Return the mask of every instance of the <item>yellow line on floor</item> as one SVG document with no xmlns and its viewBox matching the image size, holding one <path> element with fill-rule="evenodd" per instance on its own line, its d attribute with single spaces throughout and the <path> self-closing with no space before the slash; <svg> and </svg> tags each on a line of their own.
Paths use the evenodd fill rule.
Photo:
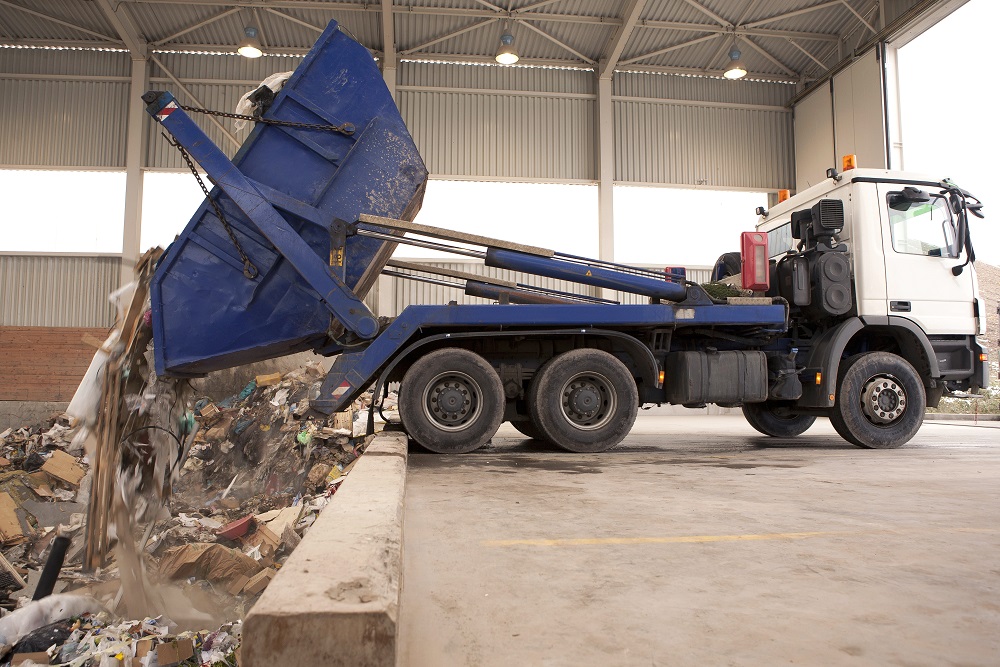
<svg viewBox="0 0 1000 667">
<path fill-rule="evenodd" d="M 805 539 L 820 537 L 873 535 L 901 535 L 917 533 L 960 533 L 993 534 L 1000 533 L 996 528 L 958 527 L 953 526 L 936 528 L 929 526 L 919 529 L 882 528 L 878 529 L 842 531 L 819 531 L 761 534 L 645 537 L 572 538 L 556 539 L 532 539 L 486 540 L 480 543 L 487 547 L 502 547 L 525 546 L 552 547 L 602 545 L 628 545 L 699 543 Z"/>
<path fill-rule="evenodd" d="M 595 545 L 619 545 L 697 543 L 775 540 L 794 540 L 847 534 L 842 531 L 816 531 L 811 532 L 760 534 L 653 537 L 620 537 L 598 538 L 489 540 L 483 542 L 483 546 L 496 547 L 521 546 L 540 546 L 549 547 Z"/>
</svg>

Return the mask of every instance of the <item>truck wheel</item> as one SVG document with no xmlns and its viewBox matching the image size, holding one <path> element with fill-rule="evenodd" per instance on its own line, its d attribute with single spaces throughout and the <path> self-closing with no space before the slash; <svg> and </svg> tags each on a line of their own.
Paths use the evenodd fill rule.
<svg viewBox="0 0 1000 667">
<path fill-rule="evenodd" d="M 537 426 L 529 420 L 523 420 L 521 421 L 511 421 L 510 423 L 512 427 L 526 437 L 540 441 L 545 441 L 547 440 L 545 436 Z"/>
<path fill-rule="evenodd" d="M 437 453 L 466 453 L 481 447 L 493 437 L 502 421 L 505 401 L 502 383 L 496 371 L 478 354 L 459 348 L 448 348 L 432 352 L 419 359 L 404 375 L 399 392 L 399 411 L 401 420 L 408 434 L 424 448 Z"/>
<path fill-rule="evenodd" d="M 619 443 L 632 428 L 638 411 L 638 392 L 634 378 L 622 362 L 606 352 L 590 349 L 577 349 L 560 355 L 547 362 L 540 370 L 531 384 L 529 395 L 529 408 L 532 423 L 542 432 L 544 439 L 569 451 L 586 453 L 603 451 Z"/>
<path fill-rule="evenodd" d="M 759 403 L 747 403 L 742 406 L 743 413 L 747 421 L 754 429 L 763 434 L 774 437 L 794 437 L 800 435 L 812 426 L 816 419 L 814 416 L 789 414 L 782 404 L 774 401 Z"/>
<path fill-rule="evenodd" d="M 717 260 L 713 268 L 712 275 L 712 281 L 718 281 L 730 276 L 740 275 L 742 271 L 741 252 L 728 252 L 720 256 Z"/>
<path fill-rule="evenodd" d="M 897 448 L 909 441 L 919 429 L 924 418 L 926 396 L 922 380 L 912 365 L 897 355 L 885 352 L 871 352 L 850 357 L 841 365 L 835 404 L 830 413 L 830 420 L 836 431 L 847 441 L 862 448 Z"/>
</svg>

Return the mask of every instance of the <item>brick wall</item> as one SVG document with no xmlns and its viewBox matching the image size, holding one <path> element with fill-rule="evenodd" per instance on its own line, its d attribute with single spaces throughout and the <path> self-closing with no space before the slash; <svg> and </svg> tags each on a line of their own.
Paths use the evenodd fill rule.
<svg viewBox="0 0 1000 667">
<path fill-rule="evenodd" d="M 92 344 L 84 341 L 84 336 L 101 341 L 107 337 L 108 329 L 96 328 L 9 327 L 0 325 L 0 401 L 70 401 L 97 348 Z"/>
</svg>

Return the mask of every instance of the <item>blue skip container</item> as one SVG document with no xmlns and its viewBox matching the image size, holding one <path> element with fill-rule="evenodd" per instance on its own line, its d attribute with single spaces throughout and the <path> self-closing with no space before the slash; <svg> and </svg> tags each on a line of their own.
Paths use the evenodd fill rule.
<svg viewBox="0 0 1000 667">
<path fill-rule="evenodd" d="M 428 172 L 369 51 L 340 31 L 333 20 L 271 104 L 263 118 L 345 128 L 346 133 L 258 123 L 230 163 L 190 120 L 169 93 L 147 93 L 148 111 L 185 146 L 217 184 L 211 194 L 257 274 L 248 279 L 245 264 L 210 201 L 206 200 L 159 262 L 151 282 L 151 302 L 157 374 L 180 377 L 200 376 L 207 372 L 322 347 L 339 328 L 329 309 L 330 294 L 320 294 L 315 287 L 334 277 L 359 299 L 368 294 L 396 244 L 371 237 L 347 236 L 342 261 L 337 259 L 332 235 L 336 220 L 354 222 L 362 213 L 412 221 L 420 208 Z"/>
</svg>

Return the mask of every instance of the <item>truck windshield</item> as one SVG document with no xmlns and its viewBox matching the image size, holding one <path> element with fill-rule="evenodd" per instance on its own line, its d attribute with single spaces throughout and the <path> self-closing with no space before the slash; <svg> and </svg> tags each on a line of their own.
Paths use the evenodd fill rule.
<svg viewBox="0 0 1000 667">
<path fill-rule="evenodd" d="M 956 257 L 958 253 L 956 240 L 957 236 L 954 220 L 944 197 L 932 194 L 929 201 L 919 202 L 905 200 L 899 192 L 888 193 L 888 210 L 893 249 L 900 253 L 942 257 Z"/>
</svg>

